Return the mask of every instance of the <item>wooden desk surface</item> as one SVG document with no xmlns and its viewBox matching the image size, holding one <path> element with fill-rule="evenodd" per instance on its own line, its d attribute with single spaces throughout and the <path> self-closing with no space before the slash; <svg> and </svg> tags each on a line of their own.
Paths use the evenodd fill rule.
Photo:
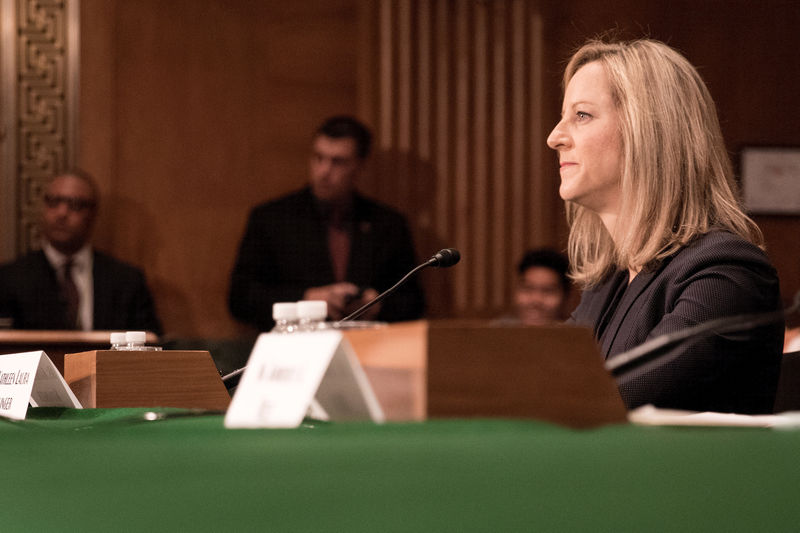
<svg viewBox="0 0 800 533">
<path fill-rule="evenodd" d="M 22 352 L 42 350 L 49 356 L 58 370 L 63 376 L 64 370 L 64 354 L 81 352 L 96 349 L 107 349 L 110 345 L 110 337 L 111 331 L 98 330 L 92 331 L 66 330 L 11 330 L 0 330 L 0 354 L 18 353 Z M 146 342 L 151 343 L 159 341 L 155 334 L 148 332 Z"/>
</svg>

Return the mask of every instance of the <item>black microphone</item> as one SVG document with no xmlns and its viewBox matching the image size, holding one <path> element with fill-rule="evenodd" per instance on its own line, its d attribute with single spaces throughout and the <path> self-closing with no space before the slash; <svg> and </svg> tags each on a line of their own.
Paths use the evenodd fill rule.
<svg viewBox="0 0 800 533">
<path fill-rule="evenodd" d="M 412 276 L 419 271 L 430 266 L 445 268 L 452 266 L 459 262 L 460 258 L 460 252 L 453 248 L 445 248 L 435 254 L 425 262 L 417 266 L 408 273 L 394 285 L 349 315 L 340 320 L 335 324 L 353 320 L 361 315 L 371 307 L 381 301 L 394 292 L 408 280 Z"/>
<path fill-rule="evenodd" d="M 435 254 L 425 262 L 419 265 L 413 269 L 402 278 L 394 285 L 349 315 L 335 323 L 334 327 L 339 324 L 346 321 L 350 321 L 360 316 L 371 307 L 381 301 L 394 292 L 408 280 L 413 275 L 417 272 L 425 268 L 432 266 L 442 268 L 446 268 L 454 265 L 460 261 L 460 252 L 453 248 L 445 248 Z M 246 367 L 242 367 L 222 377 L 222 381 L 225 382 L 243 373 Z"/>
<path fill-rule="evenodd" d="M 432 266 L 443 268 L 452 266 L 458 263 L 460 259 L 460 255 L 459 251 L 453 248 L 445 248 L 433 255 L 426 263 Z"/>
<path fill-rule="evenodd" d="M 616 355 L 606 361 L 605 366 L 613 375 L 624 377 L 617 382 L 624 383 L 649 370 L 657 364 L 662 364 L 680 355 L 672 351 L 657 357 L 659 351 L 696 337 L 701 337 L 711 334 L 720 334 L 741 331 L 773 323 L 797 311 L 800 307 L 800 290 L 795 295 L 791 306 L 783 310 L 769 312 L 738 315 L 714 319 L 676 331 L 663 334 L 625 352 Z M 645 365 L 640 368 L 639 364 Z"/>
</svg>

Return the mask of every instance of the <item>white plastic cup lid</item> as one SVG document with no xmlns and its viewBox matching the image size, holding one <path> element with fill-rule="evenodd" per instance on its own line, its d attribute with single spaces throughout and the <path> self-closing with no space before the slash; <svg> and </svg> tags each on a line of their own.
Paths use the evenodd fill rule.
<svg viewBox="0 0 800 533">
<path fill-rule="evenodd" d="M 293 302 L 279 302 L 273 304 L 272 311 L 272 316 L 274 320 L 297 320 L 298 315 L 297 308 L 297 303 Z"/>
<path fill-rule="evenodd" d="M 323 300 L 306 300 L 297 302 L 297 315 L 299 319 L 320 320 L 324 320 L 327 316 L 327 302 Z"/>
<path fill-rule="evenodd" d="M 142 344 L 146 342 L 146 332 L 142 331 L 129 331 L 125 333 L 126 337 L 126 341 L 129 343 L 142 343 Z"/>
</svg>

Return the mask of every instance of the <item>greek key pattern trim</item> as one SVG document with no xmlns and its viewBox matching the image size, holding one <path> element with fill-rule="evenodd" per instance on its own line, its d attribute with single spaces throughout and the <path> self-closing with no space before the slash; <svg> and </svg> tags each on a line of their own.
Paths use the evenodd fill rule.
<svg viewBox="0 0 800 533">
<path fill-rule="evenodd" d="M 23 252 L 38 246 L 37 222 L 39 197 L 46 180 L 54 174 L 68 167 L 68 143 L 70 139 L 67 98 L 67 1 L 49 0 L 17 0 L 17 108 L 18 196 L 19 214 L 17 244 L 18 251 Z"/>
</svg>

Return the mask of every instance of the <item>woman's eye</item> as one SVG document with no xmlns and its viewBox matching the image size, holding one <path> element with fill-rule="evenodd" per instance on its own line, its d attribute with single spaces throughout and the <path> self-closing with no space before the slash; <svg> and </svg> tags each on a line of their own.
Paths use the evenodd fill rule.
<svg viewBox="0 0 800 533">
<path fill-rule="evenodd" d="M 588 113 L 580 111 L 579 110 L 576 114 L 577 119 L 580 120 L 585 120 L 592 117 L 591 116 L 589 113 Z"/>
</svg>

